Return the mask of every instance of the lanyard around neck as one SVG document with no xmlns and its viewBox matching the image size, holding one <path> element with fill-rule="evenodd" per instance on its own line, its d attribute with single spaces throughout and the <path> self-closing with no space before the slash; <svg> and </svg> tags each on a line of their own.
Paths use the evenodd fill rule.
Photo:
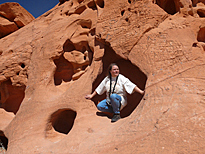
<svg viewBox="0 0 205 154">
<path fill-rule="evenodd" d="M 109 98 L 111 94 L 112 84 L 112 77 L 110 75 L 110 85 Z M 116 78 L 116 81 L 114 85 L 112 93 L 114 93 L 115 87 L 117 83 L 118 78 L 119 74 Z"/>
</svg>

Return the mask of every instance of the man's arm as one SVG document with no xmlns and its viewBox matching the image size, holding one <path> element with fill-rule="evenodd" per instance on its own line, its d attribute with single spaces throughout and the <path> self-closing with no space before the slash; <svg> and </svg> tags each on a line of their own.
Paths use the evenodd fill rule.
<svg viewBox="0 0 205 154">
<path fill-rule="evenodd" d="M 95 91 L 91 94 L 89 94 L 85 96 L 85 98 L 90 100 L 91 99 L 98 93 Z"/>
<path fill-rule="evenodd" d="M 140 89 L 136 86 L 134 89 L 134 90 L 142 95 L 144 95 L 145 91 L 144 91 Z"/>
</svg>

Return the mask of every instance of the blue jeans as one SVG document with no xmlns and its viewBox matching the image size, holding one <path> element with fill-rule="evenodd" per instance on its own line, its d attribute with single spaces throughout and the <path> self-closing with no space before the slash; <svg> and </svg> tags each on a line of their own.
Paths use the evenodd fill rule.
<svg viewBox="0 0 205 154">
<path fill-rule="evenodd" d="M 120 114 L 121 101 L 121 97 L 120 96 L 116 94 L 112 94 L 110 97 L 111 105 L 109 105 L 106 103 L 106 99 L 102 100 L 97 106 L 98 110 L 102 111 L 103 112 L 108 112 L 116 114 Z"/>
</svg>

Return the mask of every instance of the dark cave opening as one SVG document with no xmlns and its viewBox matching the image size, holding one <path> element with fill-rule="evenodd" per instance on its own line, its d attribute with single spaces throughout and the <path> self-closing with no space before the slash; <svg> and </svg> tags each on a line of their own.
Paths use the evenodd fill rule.
<svg viewBox="0 0 205 154">
<path fill-rule="evenodd" d="M 98 75 L 98 76 L 94 82 L 93 85 L 92 91 L 94 91 L 107 74 L 107 69 L 110 64 L 111 63 L 115 63 L 119 66 L 121 74 L 128 78 L 134 83 L 141 89 L 145 89 L 146 81 L 147 81 L 147 77 L 138 67 L 134 65 L 128 60 L 123 59 L 116 54 L 114 50 L 110 47 L 109 46 L 105 46 L 105 53 L 103 59 L 102 58 L 103 66 L 102 73 Z M 139 104 L 143 97 L 141 94 L 134 92 L 136 93 L 129 95 L 128 93 L 127 96 L 128 103 L 127 105 L 121 112 L 121 117 L 126 117 L 130 115 L 136 108 Z M 99 101 L 103 100 L 106 97 L 104 93 L 103 95 L 99 96 L 100 95 L 95 96 L 92 100 L 94 101 L 95 105 L 97 105 Z"/>
<path fill-rule="evenodd" d="M 0 130 L 0 154 L 2 151 L 4 154 L 7 149 L 8 147 L 8 138 L 4 135 L 3 131 Z"/>
<path fill-rule="evenodd" d="M 54 62 L 56 66 L 56 70 L 54 76 L 54 82 L 56 86 L 61 85 L 62 82 L 65 81 L 63 82 L 68 82 L 72 80 L 72 75 L 73 77 L 74 72 L 72 64 L 65 59 L 63 55 L 62 55 L 58 58 L 60 59 L 55 59 Z"/>
<path fill-rule="evenodd" d="M 69 133 L 72 128 L 74 124 L 75 119 L 77 114 L 76 112 L 70 109 L 60 109 L 58 110 L 51 115 L 49 122 L 55 130 L 56 131 L 60 133 L 67 134 Z"/>
<path fill-rule="evenodd" d="M 197 41 L 201 42 L 205 42 L 205 27 L 204 27 L 200 28 L 200 30 L 198 32 L 197 37 Z"/>
<path fill-rule="evenodd" d="M 176 12 L 177 14 L 176 6 L 174 0 L 169 0 L 165 1 L 161 0 L 156 0 L 156 4 L 169 14 L 174 15 Z"/>
<path fill-rule="evenodd" d="M 17 113 L 22 102 L 25 96 L 25 87 L 19 87 L 12 85 L 12 84 L 11 80 L 7 80 L 7 81 L 2 82 L 0 86 L 1 99 L 0 100 L 0 107 L 5 109 L 8 112 L 13 112 L 15 114 Z"/>
</svg>

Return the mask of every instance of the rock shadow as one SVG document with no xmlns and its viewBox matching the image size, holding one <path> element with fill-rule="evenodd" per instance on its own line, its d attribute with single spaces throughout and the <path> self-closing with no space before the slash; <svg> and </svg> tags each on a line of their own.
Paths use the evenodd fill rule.
<svg viewBox="0 0 205 154">
<path fill-rule="evenodd" d="M 64 82 L 70 82 L 72 79 L 73 81 L 78 79 L 85 73 L 85 69 L 91 64 L 93 57 L 93 53 L 89 46 L 87 41 L 80 41 L 74 44 L 73 42 L 68 39 L 64 44 L 63 47 L 64 53 L 58 58 L 54 60 L 54 64 L 56 65 L 56 70 L 54 76 L 54 84 L 57 86 L 61 85 Z M 90 23 L 91 24 L 89 20 L 88 21 L 84 20 L 81 20 L 79 23 L 80 26 L 85 29 L 89 29 L 91 27 Z"/>
<path fill-rule="evenodd" d="M 94 91 L 107 74 L 107 69 L 110 64 L 111 63 L 115 63 L 119 66 L 120 70 L 120 74 L 121 74 L 128 78 L 139 87 L 139 88 L 144 90 L 146 85 L 147 77 L 138 67 L 134 65 L 128 60 L 123 59 L 116 54 L 114 50 L 110 47 L 109 46 L 105 46 L 105 53 L 103 58 L 102 59 L 103 65 L 103 69 L 101 74 L 99 74 L 95 81 L 93 83 L 92 88 L 93 86 L 92 91 Z M 134 92 L 136 93 L 129 95 L 128 93 L 127 95 L 128 103 L 126 107 L 121 111 L 121 118 L 129 116 L 136 108 L 139 104 L 143 97 L 141 94 Z M 97 105 L 99 101 L 105 99 L 106 95 L 104 94 L 100 96 L 99 95 L 95 96 L 92 100 L 94 101 L 95 105 Z"/>
<path fill-rule="evenodd" d="M 73 126 L 75 118 L 76 118 L 77 113 L 74 111 L 70 109 L 59 109 L 58 111 L 54 112 L 51 116 L 49 120 L 49 122 L 55 130 L 56 131 L 60 133 L 67 134 L 69 133 Z"/>
<path fill-rule="evenodd" d="M 25 96 L 25 86 L 21 87 L 13 86 L 11 80 L 9 80 L 2 82 L 0 85 L 0 108 L 2 108 L 6 110 L 8 112 L 13 112 L 15 114 L 17 113 L 22 102 Z"/>
<path fill-rule="evenodd" d="M 54 82 L 56 86 L 61 85 L 62 82 L 65 81 L 63 82 L 68 82 L 72 80 L 72 75 L 73 77 L 74 72 L 72 64 L 65 59 L 63 55 L 62 54 L 59 58 L 59 59 L 54 60 L 54 62 L 57 68 L 56 69 L 54 76 Z"/>
<path fill-rule="evenodd" d="M 8 139 L 4 134 L 4 132 L 0 130 L 0 153 L 6 153 L 6 151 L 8 147 Z"/>
<path fill-rule="evenodd" d="M 75 119 L 77 114 L 76 112 L 68 108 L 63 108 L 65 109 L 60 109 L 56 111 L 52 114 L 51 115 L 48 120 L 46 127 L 45 133 L 46 138 L 54 142 L 58 141 L 65 137 L 71 130 L 74 124 Z"/>
<path fill-rule="evenodd" d="M 166 12 L 169 14 L 173 15 L 178 12 L 179 8 L 177 8 L 174 0 L 166 0 L 168 1 L 160 0 L 157 0 L 153 2 L 157 2 L 155 3 L 160 7 Z"/>
</svg>

